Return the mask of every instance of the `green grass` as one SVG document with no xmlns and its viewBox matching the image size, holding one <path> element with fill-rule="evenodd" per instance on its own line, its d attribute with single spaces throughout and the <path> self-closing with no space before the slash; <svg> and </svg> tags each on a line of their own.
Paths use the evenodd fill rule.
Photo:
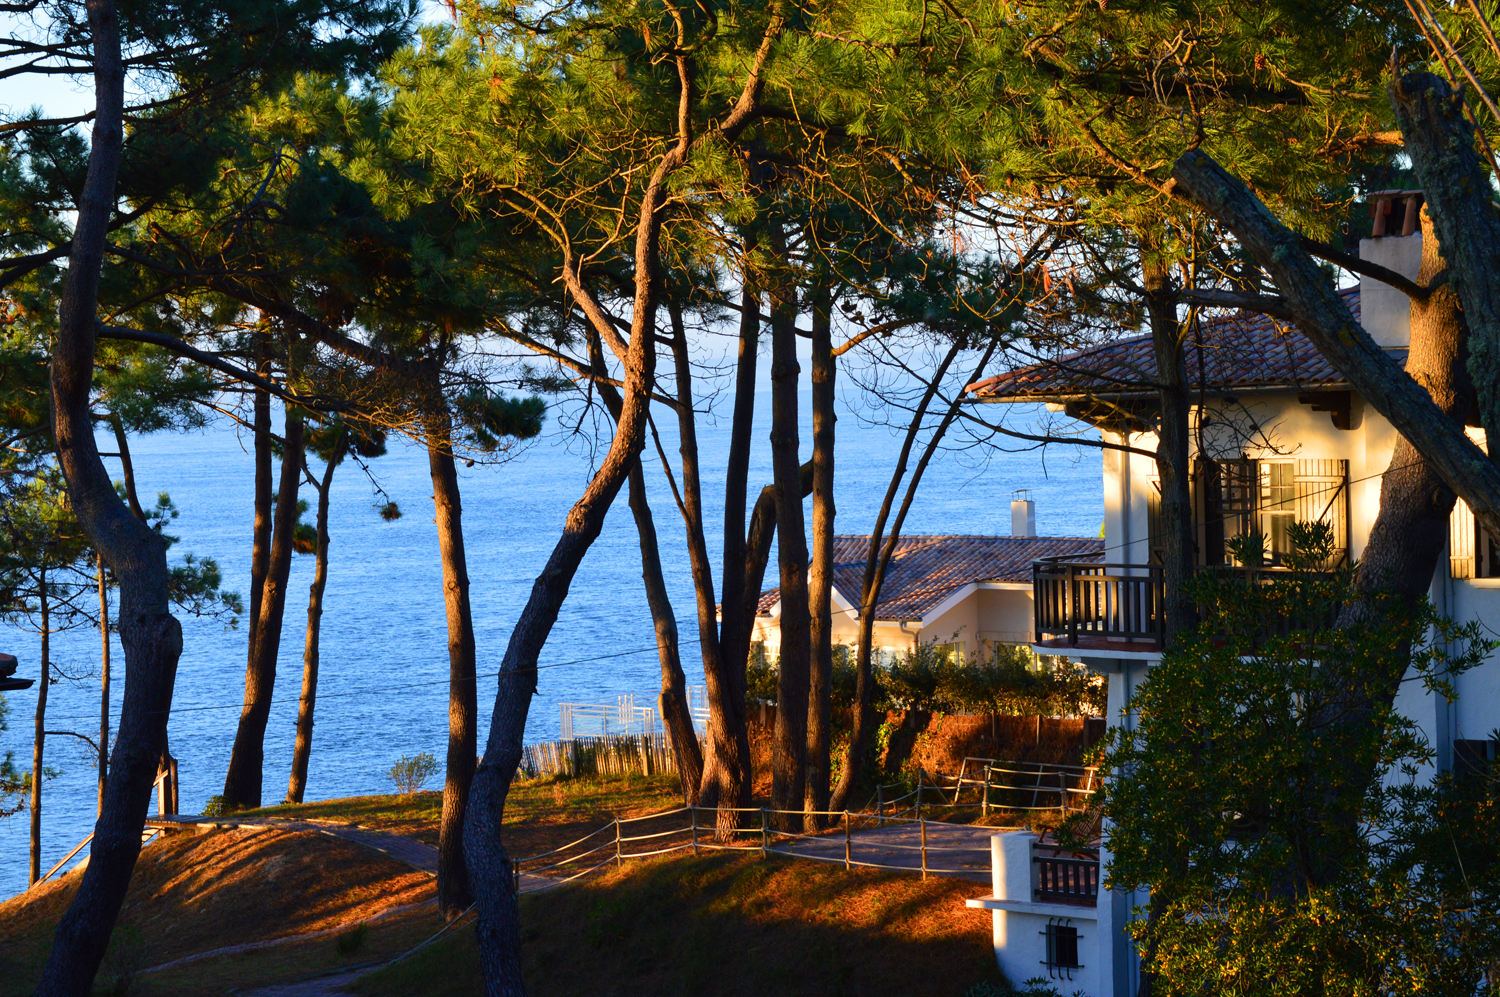
<svg viewBox="0 0 1500 997">
<path fill-rule="evenodd" d="M 574 995 L 723 995 L 727 997 L 804 994 L 821 996 L 898 993 L 917 997 L 960 997 L 980 982 L 1000 983 L 993 955 L 989 914 L 962 906 L 982 888 L 966 881 L 912 877 L 788 860 L 721 854 L 636 863 L 586 884 L 522 897 L 523 952 L 528 990 L 536 997 L 570 997 Z M 365 997 L 477 997 L 482 990 L 472 928 L 465 928 L 400 963 L 361 978 L 351 989 Z"/>
</svg>

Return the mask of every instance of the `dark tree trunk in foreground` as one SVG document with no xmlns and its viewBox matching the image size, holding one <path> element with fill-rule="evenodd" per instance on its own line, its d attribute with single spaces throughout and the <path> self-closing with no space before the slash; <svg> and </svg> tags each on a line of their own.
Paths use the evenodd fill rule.
<svg viewBox="0 0 1500 997">
<path fill-rule="evenodd" d="M 811 654 L 807 727 L 805 805 L 813 829 L 828 823 L 820 814 L 829 810 L 830 796 L 833 654 L 831 603 L 835 517 L 834 490 L 835 396 L 836 365 L 831 340 L 831 296 L 825 277 L 813 288 L 811 304 L 812 319 L 811 364 L 813 435 L 812 547 L 808 578 Z"/>
<path fill-rule="evenodd" d="M 244 702 L 223 790 L 223 803 L 227 811 L 260 807 L 262 803 L 264 740 L 273 694 L 282 633 L 295 526 L 298 516 L 298 494 L 302 474 L 304 425 L 302 414 L 289 406 L 285 417 L 284 445 L 270 551 L 258 618 L 254 620 L 251 640 L 254 653 L 246 671 Z"/>
<path fill-rule="evenodd" d="M 103 813 L 96 823 L 89 860 L 71 904 L 60 921 L 36 992 L 43 997 L 86 997 L 110 939 L 140 849 L 142 828 L 169 715 L 176 664 L 182 648 L 180 624 L 168 613 L 168 577 L 164 542 L 134 517 L 119 499 L 97 450 L 90 407 L 98 290 L 109 223 L 116 204 L 116 178 L 123 141 L 123 71 L 118 20 L 111 0 L 94 0 L 87 7 L 93 46 L 96 102 L 88 169 L 80 196 L 51 363 L 54 439 L 73 508 L 86 534 L 113 571 L 120 587 L 119 631 L 126 659 L 126 680 L 121 720 L 110 762 Z"/>
<path fill-rule="evenodd" d="M 675 615 L 666 587 L 660 559 L 657 534 L 646 491 L 644 473 L 638 460 L 629 473 L 629 504 L 636 523 L 642 559 L 642 576 L 657 643 L 661 675 L 658 707 L 677 765 L 684 805 L 696 805 L 702 776 L 702 754 L 688 705 L 686 682 L 680 659 L 679 635 Z"/>
<path fill-rule="evenodd" d="M 320 661 L 320 626 L 327 579 L 329 541 L 329 505 L 332 476 L 346 453 L 342 435 L 329 457 L 318 491 L 314 580 L 309 589 L 308 619 L 304 647 L 304 664 L 301 693 L 299 698 L 293 757 L 286 799 L 289 803 L 302 803 L 304 798 L 313 734 Z"/>
<path fill-rule="evenodd" d="M 1365 333 L 1337 292 L 1330 277 L 1302 246 L 1300 238 L 1278 222 L 1253 194 L 1205 153 L 1195 150 L 1180 157 L 1172 170 L 1177 189 L 1227 228 L 1275 282 L 1302 331 L 1359 394 L 1414 446 L 1445 484 L 1466 501 L 1483 527 L 1500 536 L 1500 473 L 1485 453 L 1452 423 L 1422 386 L 1410 377 Z M 1460 301 L 1469 278 L 1451 257 L 1448 263 L 1457 273 Z M 1465 315 L 1472 326 L 1478 319 L 1465 302 Z M 1436 203 L 1428 202 L 1436 224 L 1440 217 Z"/>
<path fill-rule="evenodd" d="M 751 586 L 747 576 L 750 560 L 745 529 L 749 465 L 752 442 L 761 303 L 752 279 L 747 274 L 742 295 L 734 401 L 726 476 L 723 525 L 724 535 L 717 667 L 711 671 L 705 666 L 705 680 L 710 713 L 699 804 L 710 807 L 749 807 L 752 787 L 745 698 L 745 667 L 753 624 L 754 602 L 759 593 L 759 579 Z M 724 836 L 739 825 L 739 815 L 727 809 L 720 812 L 716 824 Z"/>
<path fill-rule="evenodd" d="M 476 762 L 477 734 L 477 678 L 476 651 L 462 522 L 461 497 L 452 448 L 452 418 L 445 407 L 428 417 L 427 442 L 443 577 L 443 592 L 447 627 L 450 668 L 449 689 L 449 734 L 439 842 L 438 903 L 445 917 L 454 918 L 473 902 L 463 855 L 464 818 Z"/>
<path fill-rule="evenodd" d="M 1141 262 L 1146 296 L 1145 300 L 1157 370 L 1157 389 L 1160 414 L 1156 462 L 1161 492 L 1160 515 L 1164 592 L 1163 621 L 1164 643 L 1170 643 L 1176 633 L 1194 625 L 1194 609 L 1184 587 L 1193 574 L 1195 551 L 1190 483 L 1189 442 L 1189 413 L 1191 394 L 1185 370 L 1182 334 L 1168 268 L 1158 255 L 1150 238 L 1141 244 Z"/>
<path fill-rule="evenodd" d="M 800 369 L 796 354 L 794 289 L 785 285 L 772 295 L 772 426 L 770 435 L 774 481 L 781 605 L 779 665 L 776 718 L 772 744 L 772 808 L 779 811 L 802 810 L 804 798 L 807 733 L 807 711 L 810 658 L 810 621 L 808 617 L 808 559 L 800 481 L 798 421 L 798 385 Z M 776 825 L 786 830 L 800 830 L 801 820 L 785 813 L 777 818 Z"/>
<path fill-rule="evenodd" d="M 851 807 L 853 793 L 863 776 L 863 764 L 873 720 L 871 708 L 873 693 L 873 636 L 879 592 L 900 530 L 899 522 L 887 542 L 885 528 L 906 471 L 907 463 L 928 411 L 945 375 L 961 349 L 955 342 L 940 363 L 908 425 L 881 507 L 874 523 L 866 557 L 858 622 L 856 688 L 851 737 L 838 783 L 831 797 L 830 809 L 843 810 Z"/>
<path fill-rule="evenodd" d="M 28 888 L 41 878 L 41 816 L 45 734 L 45 719 L 50 683 L 50 605 L 46 567 L 42 566 L 39 573 L 38 599 L 41 628 L 41 658 L 35 719 L 29 819 L 29 867 Z"/>
</svg>

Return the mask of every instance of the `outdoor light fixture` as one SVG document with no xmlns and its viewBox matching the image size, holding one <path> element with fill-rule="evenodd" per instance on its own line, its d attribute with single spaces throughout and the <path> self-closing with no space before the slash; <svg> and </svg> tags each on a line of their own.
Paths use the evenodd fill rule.
<svg viewBox="0 0 1500 997">
<path fill-rule="evenodd" d="M 34 683 L 35 679 L 18 679 L 12 677 L 18 666 L 16 656 L 0 653 L 0 691 L 7 691 L 25 689 L 31 687 Z"/>
</svg>

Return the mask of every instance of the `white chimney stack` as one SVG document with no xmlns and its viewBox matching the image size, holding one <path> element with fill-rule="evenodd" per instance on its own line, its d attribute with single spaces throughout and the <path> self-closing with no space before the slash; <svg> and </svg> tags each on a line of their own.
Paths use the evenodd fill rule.
<svg viewBox="0 0 1500 997">
<path fill-rule="evenodd" d="M 1011 535 L 1022 537 L 1036 537 L 1035 502 L 1029 497 L 1030 489 L 1018 489 L 1013 494 L 1013 499 L 1011 503 L 1011 514 L 1012 522 Z"/>
<path fill-rule="evenodd" d="M 1372 213 L 1372 238 L 1360 240 L 1359 257 L 1415 280 L 1420 265 L 1422 241 L 1420 219 L 1423 197 L 1420 191 L 1375 191 L 1368 197 Z M 1361 274 L 1360 282 L 1361 323 L 1377 344 L 1386 349 L 1405 349 L 1409 343 L 1410 300 L 1403 292 Z"/>
</svg>

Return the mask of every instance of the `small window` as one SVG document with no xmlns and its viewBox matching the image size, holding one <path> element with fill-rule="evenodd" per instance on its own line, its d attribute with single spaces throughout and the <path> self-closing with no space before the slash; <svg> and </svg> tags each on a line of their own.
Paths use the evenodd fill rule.
<svg viewBox="0 0 1500 997">
<path fill-rule="evenodd" d="M 957 643 L 933 644 L 934 661 L 951 665 L 961 665 L 964 661 L 962 645 Z"/>
<path fill-rule="evenodd" d="M 1488 776 L 1496 756 L 1496 742 L 1487 740 L 1456 739 L 1453 743 L 1453 770 L 1456 778 L 1464 782 L 1482 780 Z"/>
<path fill-rule="evenodd" d="M 1049 919 L 1046 929 L 1041 934 L 1045 936 L 1046 948 L 1046 957 L 1042 964 L 1048 969 L 1049 977 L 1054 979 L 1073 980 L 1073 970 L 1082 969 L 1079 959 L 1079 931 L 1069 923 L 1069 919 Z"/>
</svg>

